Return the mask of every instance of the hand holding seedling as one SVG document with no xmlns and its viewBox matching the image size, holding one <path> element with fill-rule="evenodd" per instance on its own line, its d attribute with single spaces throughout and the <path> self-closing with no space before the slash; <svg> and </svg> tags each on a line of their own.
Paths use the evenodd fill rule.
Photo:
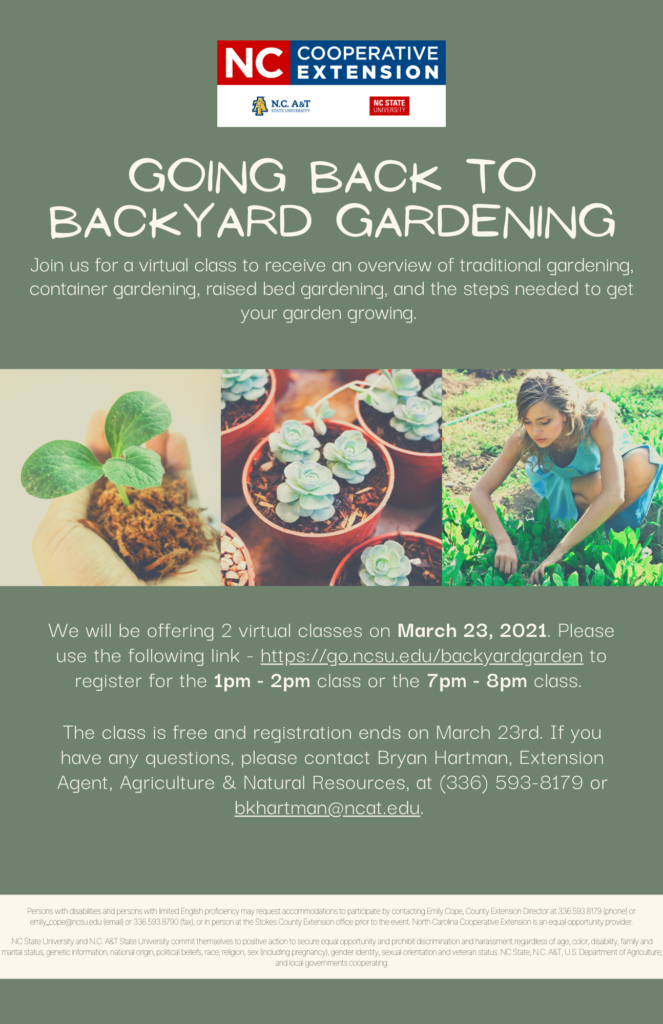
<svg viewBox="0 0 663 1024">
<path fill-rule="evenodd" d="M 139 579 L 106 542 L 80 522 L 86 515 L 92 491 L 92 484 L 74 493 L 56 498 L 51 502 L 33 541 L 33 553 L 43 584 L 53 586 L 216 586 L 220 584 L 219 564 L 214 552 L 204 551 L 192 558 L 183 572 L 149 583 Z M 188 482 L 193 507 L 199 504 L 187 443 L 182 434 L 165 432 L 147 441 L 148 450 L 158 458 L 163 470 Z M 105 411 L 99 411 L 90 418 L 85 443 L 99 464 L 109 459 L 110 451 L 104 432 Z"/>
</svg>

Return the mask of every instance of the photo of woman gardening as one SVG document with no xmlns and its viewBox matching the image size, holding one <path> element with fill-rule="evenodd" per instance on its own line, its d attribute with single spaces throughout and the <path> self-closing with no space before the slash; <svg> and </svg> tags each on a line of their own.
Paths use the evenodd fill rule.
<svg viewBox="0 0 663 1024">
<path fill-rule="evenodd" d="M 222 395 L 221 439 L 223 511 L 221 562 L 222 586 L 353 586 L 380 587 L 440 586 L 441 480 L 441 370 L 321 370 L 225 369 L 221 371 Z"/>
<path fill-rule="evenodd" d="M 663 473 L 660 409 L 663 402 L 663 371 L 600 371 L 585 375 L 581 371 L 531 370 L 509 372 L 514 403 L 504 402 L 483 410 L 516 420 L 498 447 L 493 433 L 492 453 L 497 455 L 474 482 L 469 494 L 469 509 L 445 493 L 446 585 L 663 585 L 660 545 L 661 495 L 656 492 Z M 535 504 L 541 499 L 531 520 L 526 514 L 520 521 L 495 504 L 494 493 L 523 469 Z M 453 394 L 445 395 L 445 451 L 449 456 L 445 476 L 453 479 L 458 445 L 452 428 L 482 414 L 480 409 L 458 417 Z M 602 374 L 643 375 L 630 389 L 611 388 L 608 378 L 602 391 L 583 386 Z M 643 530 L 653 547 L 643 546 Z M 453 370 L 449 387 L 454 390 Z"/>
<path fill-rule="evenodd" d="M 20 514 L 12 533 L 13 543 L 2 584 L 62 586 L 219 586 L 219 469 L 214 427 L 218 416 L 218 370 L 18 370 L 2 372 L 3 415 L 14 424 L 17 441 L 10 454 L 15 491 L 13 506 Z M 194 479 L 191 449 L 197 466 Z"/>
</svg>

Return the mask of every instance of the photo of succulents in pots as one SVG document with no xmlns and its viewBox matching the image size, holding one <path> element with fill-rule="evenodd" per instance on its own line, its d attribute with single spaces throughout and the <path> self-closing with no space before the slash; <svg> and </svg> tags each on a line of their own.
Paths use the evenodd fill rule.
<svg viewBox="0 0 663 1024">
<path fill-rule="evenodd" d="M 328 403 L 336 391 L 303 410 L 308 420 L 288 420 L 260 441 L 246 461 L 243 480 L 245 497 L 249 505 L 267 526 L 275 540 L 304 571 L 315 576 L 328 575 L 346 552 L 375 532 L 379 515 L 390 495 L 393 485 L 393 463 L 384 446 L 353 424 L 334 419 L 334 411 Z"/>
<path fill-rule="evenodd" d="M 218 536 L 198 507 L 187 444 L 182 435 L 169 432 L 172 418 L 168 405 L 149 391 L 133 391 L 120 396 L 107 414 L 95 414 L 90 421 L 86 445 L 70 440 L 53 440 L 42 445 L 27 458 L 21 471 L 21 483 L 29 495 L 52 501 L 34 539 L 33 548 L 43 582 L 53 585 L 220 585 Z"/>
<path fill-rule="evenodd" d="M 274 404 L 276 428 L 260 437 L 244 461 L 242 485 L 244 497 L 224 496 L 224 521 L 237 530 L 252 558 L 256 586 L 326 586 L 347 555 L 365 543 L 399 545 L 407 572 L 391 573 L 395 547 L 389 546 L 388 572 L 375 574 L 375 587 L 406 586 L 436 586 L 440 583 L 439 552 L 441 489 L 441 371 L 391 369 L 368 371 L 299 369 L 288 371 L 287 393 Z M 394 501 L 394 485 L 398 475 L 392 451 L 410 457 L 420 475 L 436 480 L 437 486 L 418 488 L 410 477 L 405 502 Z M 389 411 L 376 413 L 383 440 L 357 416 L 357 408 L 372 410 L 378 407 Z M 331 585 L 370 586 L 357 573 Z M 242 387 L 248 389 L 254 372 L 236 375 Z M 399 449 L 386 439 L 395 437 L 408 448 Z M 222 477 L 227 463 L 223 448 Z M 420 538 L 429 547 L 420 549 Z"/>
<path fill-rule="evenodd" d="M 274 430 L 274 404 L 278 388 L 277 371 L 270 369 L 221 369 L 221 440 L 222 462 L 222 493 L 228 495 L 242 493 L 242 472 L 246 458 L 259 439 Z"/>
<path fill-rule="evenodd" d="M 360 426 L 389 449 L 395 465 L 395 483 L 392 500 L 402 506 L 423 506 L 440 500 L 442 467 L 441 445 L 442 387 L 441 370 L 383 369 L 367 375 L 366 384 L 371 385 L 356 396 L 356 413 Z"/>
</svg>

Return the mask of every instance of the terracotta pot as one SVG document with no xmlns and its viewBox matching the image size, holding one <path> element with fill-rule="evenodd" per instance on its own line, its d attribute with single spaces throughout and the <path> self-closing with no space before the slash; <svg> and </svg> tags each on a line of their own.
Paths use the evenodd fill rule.
<svg viewBox="0 0 663 1024">
<path fill-rule="evenodd" d="M 242 548 L 241 549 L 246 563 L 249 576 L 248 583 L 244 585 L 255 586 L 255 573 L 249 551 L 242 539 L 239 535 L 228 526 L 222 523 L 220 529 L 222 536 L 224 533 L 231 538 L 240 540 L 242 544 Z"/>
<path fill-rule="evenodd" d="M 356 380 L 364 380 L 369 373 L 378 372 L 375 370 L 369 370 L 361 369 L 357 370 L 349 369 L 344 369 L 342 371 L 347 381 L 350 382 Z"/>
<path fill-rule="evenodd" d="M 442 543 L 440 538 L 435 538 L 431 536 L 414 532 L 403 532 L 399 533 L 392 533 L 376 536 L 358 545 L 344 557 L 333 574 L 330 584 L 330 586 L 335 586 L 339 585 L 337 582 L 344 568 L 353 557 L 368 547 L 378 544 L 382 544 L 389 540 L 395 540 L 400 542 L 400 538 L 409 539 L 424 539 L 429 542 L 431 546 L 441 550 Z"/>
<path fill-rule="evenodd" d="M 273 523 L 264 516 L 253 500 L 249 486 L 249 477 L 254 465 L 270 459 L 267 438 L 263 438 L 251 453 L 244 468 L 242 481 L 245 498 L 252 510 L 266 526 L 274 539 L 283 549 L 294 564 L 305 573 L 317 577 L 328 576 L 345 553 L 374 534 L 379 517 L 391 494 L 394 477 L 394 467 L 391 457 L 383 445 L 369 433 L 363 431 L 373 452 L 378 451 L 386 463 L 389 481 L 387 490 L 378 508 L 362 521 L 346 529 L 332 533 L 310 534 L 299 533 Z M 360 429 L 357 425 L 335 420 L 326 420 L 328 424 L 346 430 Z M 312 421 L 303 421 L 311 427 Z"/>
<path fill-rule="evenodd" d="M 271 390 L 265 401 L 251 418 L 239 425 L 221 432 L 221 477 L 222 495 L 242 494 L 242 472 L 246 458 L 258 439 L 274 431 L 275 427 L 274 414 L 274 407 L 277 385 L 275 371 L 269 368 L 268 372 L 271 380 Z"/>
<path fill-rule="evenodd" d="M 442 453 L 420 453 L 399 447 L 376 436 L 367 425 L 362 416 L 363 404 L 358 393 L 355 399 L 355 412 L 360 425 L 366 433 L 384 445 L 389 451 L 394 462 L 396 475 L 392 498 L 393 504 L 409 507 L 419 507 L 431 504 L 441 499 Z M 414 373 L 432 372 L 441 374 L 441 370 L 415 370 Z"/>
<path fill-rule="evenodd" d="M 288 369 L 275 369 L 274 372 L 276 376 L 276 389 L 275 398 L 277 402 L 280 399 L 287 389 L 291 380 L 291 371 Z"/>
</svg>

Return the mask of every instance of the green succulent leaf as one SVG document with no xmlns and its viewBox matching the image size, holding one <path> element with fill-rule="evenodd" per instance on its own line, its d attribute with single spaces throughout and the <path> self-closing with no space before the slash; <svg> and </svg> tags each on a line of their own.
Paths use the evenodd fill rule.
<svg viewBox="0 0 663 1024">
<path fill-rule="evenodd" d="M 89 448 L 77 442 L 60 440 L 47 443 L 32 453 L 23 466 L 21 476 L 21 483 L 28 493 L 39 498 L 50 499 L 73 493 L 97 481 L 104 474 L 104 468 L 98 461 Z"/>
<path fill-rule="evenodd" d="M 111 458 L 104 464 L 103 471 L 106 477 L 115 485 L 129 486 L 137 489 L 160 486 L 164 473 L 160 457 L 157 453 L 151 450 L 135 446 L 131 446 L 125 450 L 125 458 Z"/>
<path fill-rule="evenodd" d="M 168 429 L 172 421 L 171 413 L 166 404 L 154 394 L 143 391 L 125 393 L 115 402 L 108 414 L 105 423 L 105 435 L 111 450 L 112 456 L 116 459 L 130 447 L 139 446 Z"/>
</svg>

